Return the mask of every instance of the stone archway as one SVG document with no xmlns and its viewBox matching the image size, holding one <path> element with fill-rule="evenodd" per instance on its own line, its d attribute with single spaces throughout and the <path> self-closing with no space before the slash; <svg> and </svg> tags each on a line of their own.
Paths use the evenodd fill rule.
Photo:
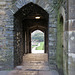
<svg viewBox="0 0 75 75">
<path fill-rule="evenodd" d="M 15 66 L 21 64 L 22 62 L 22 58 L 24 53 L 31 53 L 31 32 L 37 29 L 38 29 L 42 30 L 45 34 L 45 53 L 48 53 L 48 18 L 49 20 L 48 16 L 49 17 L 48 13 L 39 6 L 31 2 L 29 3 L 28 4 L 24 6 L 20 9 L 14 14 L 14 25 L 15 23 L 14 32 L 15 35 L 14 40 L 15 38 L 14 47 L 15 50 L 14 51 L 14 54 L 15 52 L 14 57 L 18 59 L 16 60 L 15 58 Z M 41 19 L 36 19 L 37 16 L 41 17 L 39 18 Z"/>
<path fill-rule="evenodd" d="M 15 45 L 20 42 L 19 39 L 21 39 L 22 43 L 21 41 L 22 44 L 23 42 L 24 39 L 22 39 L 21 38 L 25 36 L 22 36 L 22 34 L 24 32 L 20 32 L 22 31 L 22 23 L 17 19 L 13 16 L 17 11 L 25 5 L 31 2 L 34 2 L 32 3 L 36 4 L 41 7 L 46 11 L 49 13 L 48 32 L 48 43 L 47 43 L 49 47 L 48 50 L 49 48 L 48 52 L 49 50 L 48 54 L 49 64 L 55 66 L 56 66 L 56 31 L 57 33 L 56 28 L 57 21 L 56 18 L 56 13 L 54 8 L 53 10 L 53 1 L 51 0 L 18 0 L 14 1 L 16 0 L 10 1 L 11 0 L 4 2 L 4 3 L 3 7 L 5 8 L 4 11 L 6 13 L 2 13 L 4 18 L 4 19 L 2 18 L 3 23 L 2 23 L 4 26 L 5 27 L 4 32 L 2 36 L 3 38 L 2 37 L 1 42 L 4 42 L 4 45 L 1 47 L 2 51 L 0 51 L 4 54 L 2 55 L 2 59 L 3 59 L 5 60 L 3 64 L 2 62 L 2 64 L 4 67 L 2 67 L 2 69 L 6 69 L 9 68 L 7 69 L 12 68 L 14 68 L 14 65 L 17 65 L 21 63 L 23 54 L 24 54 L 23 45 L 21 46 L 22 48 L 22 52 L 20 53 L 19 51 L 19 54 L 16 52 L 17 54 L 16 58 L 15 56 L 14 58 L 15 52 L 13 51 L 17 48 L 16 47 Z M 16 61 L 14 60 L 18 60 L 18 57 L 20 54 L 21 56 L 19 59 L 21 59 L 21 60 L 21 61 Z M 15 25 L 17 25 L 16 31 L 17 29 L 16 35 L 15 35 L 14 31 L 15 33 Z M 17 39 L 19 41 L 15 43 L 16 40 Z M 7 57 L 4 57 L 3 55 L 7 55 Z M 19 35 L 21 37 L 19 38 L 18 39 Z M 14 37 L 18 37 L 16 38 L 15 40 Z M 17 22 L 18 24 L 18 25 L 16 24 Z M 3 62 L 2 60 L 0 61 Z M 16 62 L 15 64 L 13 63 Z M 3 68 L 5 67 L 6 67 L 7 68 Z"/>
<path fill-rule="evenodd" d="M 42 31 L 44 33 L 44 53 L 47 53 L 48 54 L 49 51 L 48 51 L 49 49 L 48 49 L 48 31 L 47 31 L 47 28 L 34 28 L 34 29 L 30 30 L 30 34 L 33 32 L 37 30 L 39 30 Z M 31 46 L 31 43 L 30 43 L 30 46 Z M 31 37 L 30 37 L 31 40 Z M 31 35 L 30 35 L 31 36 Z M 31 49 L 30 50 L 31 50 Z M 31 51 L 30 52 L 31 52 Z"/>
</svg>

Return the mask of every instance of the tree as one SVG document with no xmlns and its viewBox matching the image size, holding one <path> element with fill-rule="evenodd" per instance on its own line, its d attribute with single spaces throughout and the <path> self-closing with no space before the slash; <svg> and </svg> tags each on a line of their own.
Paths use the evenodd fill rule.
<svg viewBox="0 0 75 75">
<path fill-rule="evenodd" d="M 39 33 L 35 33 L 32 37 L 32 40 L 37 40 L 39 42 L 43 42 L 44 40 L 44 33 L 43 33 L 37 32 Z"/>
</svg>

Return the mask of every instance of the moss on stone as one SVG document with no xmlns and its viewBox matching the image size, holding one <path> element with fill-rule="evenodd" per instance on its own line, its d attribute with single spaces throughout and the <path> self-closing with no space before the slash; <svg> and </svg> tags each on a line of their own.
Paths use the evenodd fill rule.
<svg viewBox="0 0 75 75">
<path fill-rule="evenodd" d="M 58 16 L 57 20 L 58 18 L 57 29 L 57 65 L 59 69 L 63 69 L 63 46 L 62 48 L 63 42 L 63 25 L 61 21 L 60 20 L 60 14 L 58 12 Z"/>
</svg>

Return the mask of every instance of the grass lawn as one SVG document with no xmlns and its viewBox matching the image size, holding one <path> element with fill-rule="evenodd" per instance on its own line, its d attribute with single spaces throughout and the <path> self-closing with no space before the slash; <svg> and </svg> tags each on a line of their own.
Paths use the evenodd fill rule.
<svg viewBox="0 0 75 75">
<path fill-rule="evenodd" d="M 35 48 L 37 49 L 35 50 L 44 50 L 44 42 L 40 42 L 40 46 Z"/>
<path fill-rule="evenodd" d="M 35 46 L 32 46 L 33 49 Z"/>
</svg>

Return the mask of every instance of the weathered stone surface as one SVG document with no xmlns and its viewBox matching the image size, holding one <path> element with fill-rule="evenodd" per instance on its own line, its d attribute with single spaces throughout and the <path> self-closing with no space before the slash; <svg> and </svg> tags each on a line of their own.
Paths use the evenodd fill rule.
<svg viewBox="0 0 75 75">
<path fill-rule="evenodd" d="M 69 48 L 70 52 L 69 50 L 70 53 L 75 53 L 75 43 L 74 45 L 75 41 L 75 32 L 73 31 L 69 31 L 69 41 L 68 39 L 69 43 Z"/>
<path fill-rule="evenodd" d="M 68 53 L 69 51 L 68 56 L 68 75 L 74 75 L 75 71 L 74 73 L 75 67 L 74 63 L 75 65 L 75 59 L 74 61 L 75 57 L 75 48 L 74 50 L 75 46 L 75 14 L 74 16 L 75 10 L 75 0 L 69 0 L 68 3 L 69 7 L 68 5 L 69 10 L 68 8 L 69 12 L 69 15 L 68 20 L 69 28 L 68 37 L 69 35 L 68 42 Z"/>
<path fill-rule="evenodd" d="M 69 30 L 72 31 L 73 30 L 74 32 L 75 28 L 75 20 L 74 19 L 70 19 L 69 22 Z"/>
<path fill-rule="evenodd" d="M 1 1 L 3 2 L 1 2 L 0 0 L 0 6 L 2 6 L 6 5 L 6 2 Z"/>
<path fill-rule="evenodd" d="M 75 1 L 73 0 L 69 1 L 71 0 L 69 0 L 68 4 L 69 2 L 69 19 L 75 19 L 75 14 L 74 16 L 75 10 Z"/>
<path fill-rule="evenodd" d="M 11 75 L 15 75 L 13 74 L 18 75 L 26 75 L 24 74 L 29 75 L 47 75 L 45 74 L 50 75 L 59 75 L 57 71 L 55 70 L 53 70 L 49 71 L 48 61 L 47 57 L 48 59 L 47 54 L 28 54 L 24 56 L 23 59 L 23 64 L 21 66 L 17 66 L 16 68 L 17 69 L 12 71 L 8 74 Z M 51 69 L 55 66 L 50 66 L 50 70 Z M 42 58 L 39 58 L 40 57 Z"/>
<path fill-rule="evenodd" d="M 5 15 L 5 11 L 1 10 L 0 11 L 0 15 Z"/>
<path fill-rule="evenodd" d="M 57 28 L 56 22 L 57 24 L 56 15 L 57 15 L 55 11 L 52 12 L 53 8 L 52 6 L 53 4 L 53 0 L 17 0 L 17 1 L 13 6 L 12 4 L 12 0 L 0 0 L 0 27 L 1 25 L 0 30 L 0 53 L 1 53 L 0 55 L 2 56 L 0 61 L 0 65 L 2 66 L 0 69 L 8 69 L 13 67 L 14 57 L 13 55 L 14 51 L 14 47 L 16 51 L 17 50 L 15 53 L 16 54 L 18 55 L 15 59 L 17 63 L 22 62 L 17 60 L 22 58 L 22 56 L 19 58 L 20 53 L 19 55 L 18 53 L 20 52 L 17 53 L 18 50 L 19 52 L 21 48 L 19 47 L 18 46 L 20 46 L 20 44 L 23 44 L 23 40 L 21 39 L 22 37 L 23 36 L 19 37 L 16 32 L 15 34 L 13 33 L 14 27 L 14 16 L 13 18 L 14 13 L 24 5 L 30 2 L 36 3 L 36 4 L 40 6 L 44 9 L 47 10 L 48 14 L 49 12 L 49 29 L 48 27 L 49 33 L 49 38 L 48 36 L 49 40 L 49 59 L 50 65 L 52 65 L 57 66 L 55 65 L 56 63 L 56 57 L 55 59 L 56 55 L 55 57 L 56 53 L 55 54 L 56 50 L 56 35 L 57 31 L 56 26 Z M 74 16 L 75 9 L 75 5 L 74 7 L 75 1 L 75 0 L 69 0 L 69 6 L 70 4 L 69 11 L 70 14 L 69 15 L 70 21 L 69 19 L 70 23 L 69 25 L 70 30 L 75 30 L 75 25 L 74 27 L 75 21 L 72 19 L 75 19 L 75 14 Z M 70 37 L 69 41 L 71 42 L 70 46 L 71 46 L 69 50 L 72 52 L 75 52 L 74 49 L 75 40 L 74 42 L 75 35 L 74 37 L 75 34 L 73 32 L 73 35 L 70 35 Z M 67 57 L 67 46 L 65 42 L 64 58 L 64 60 L 66 60 L 66 61 L 63 62 L 66 63 L 63 65 L 67 66 L 67 59 L 66 55 Z M 66 9 L 67 9 L 67 5 L 66 4 L 65 9 L 66 7 L 65 11 L 67 13 Z M 18 36 L 14 39 L 13 38 L 14 36 Z M 66 38 L 65 40 L 67 43 L 67 38 L 65 37 Z M 68 24 L 66 29 L 68 30 Z M 20 41 L 18 40 L 22 41 L 22 42 L 18 42 L 16 41 Z M 15 46 L 13 46 L 13 45 L 15 41 Z M 16 29 L 17 31 L 19 30 L 17 29 Z M 18 37 L 19 39 L 16 38 Z M 66 66 L 65 69 L 66 71 Z M 17 47 L 19 48 L 17 49 L 17 48 Z M 11 58 L 10 56 L 11 54 Z M 64 3 L 63 4 L 64 6 Z M 9 9 L 11 10 L 8 10 Z M 18 29 L 18 26 L 17 27 Z M 21 54 L 22 55 L 22 52 Z M 10 63 L 7 63 L 8 62 Z"/>
</svg>

